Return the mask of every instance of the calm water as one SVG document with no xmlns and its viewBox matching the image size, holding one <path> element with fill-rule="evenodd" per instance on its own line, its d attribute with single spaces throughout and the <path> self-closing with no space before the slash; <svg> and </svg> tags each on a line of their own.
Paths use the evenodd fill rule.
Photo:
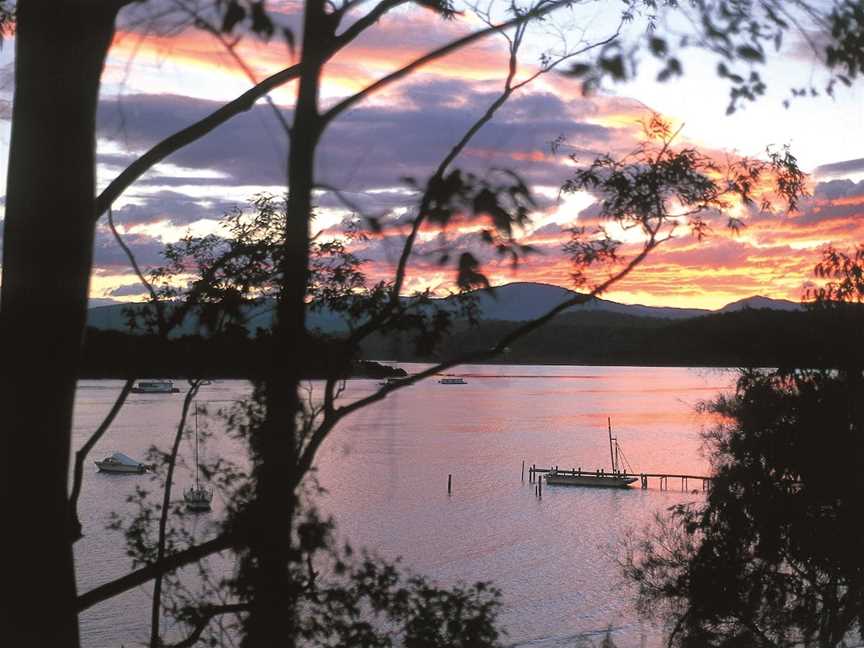
<svg viewBox="0 0 864 648">
<path fill-rule="evenodd" d="M 658 645 L 658 630 L 639 624 L 615 564 L 616 546 L 629 530 L 642 528 L 658 510 L 702 496 L 673 490 L 617 490 L 547 487 L 538 501 L 532 484 L 520 480 L 521 462 L 591 469 L 610 466 L 605 422 L 608 415 L 628 460 L 637 471 L 706 473 L 707 461 L 699 454 L 699 430 L 704 423 L 693 406 L 732 384 L 733 375 L 715 370 L 667 368 L 508 366 L 466 366 L 452 373 L 466 377 L 467 385 L 440 385 L 433 379 L 404 389 L 344 421 L 321 450 L 318 477 L 327 491 L 318 504 L 337 518 L 339 535 L 390 559 L 402 555 L 405 564 L 442 582 L 493 580 L 504 592 L 502 622 L 508 633 L 506 644 L 525 646 L 576 646 L 583 640 L 598 640 L 609 627 L 618 646 Z M 81 592 L 128 571 L 122 537 L 104 528 L 111 511 L 129 512 L 126 497 L 138 486 L 153 488 L 147 476 L 111 476 L 97 473 L 91 462 L 86 471 L 80 506 L 86 537 L 75 546 Z M 169 445 L 180 412 L 182 394 L 132 396 L 113 427 L 90 456 L 92 460 L 119 450 L 141 460 L 149 444 Z M 82 637 L 88 647 L 141 645 L 148 636 L 149 588 L 143 588 L 89 610 L 82 616 Z M 80 446 L 106 413 L 122 384 L 116 381 L 82 381 L 76 399 L 75 448 Z M 248 395 L 249 386 L 241 381 L 223 381 L 202 388 L 197 401 L 214 409 Z M 203 451 L 207 456 L 243 456 L 235 444 L 219 436 L 219 422 L 207 423 L 216 434 Z M 352 400 L 376 390 L 376 380 L 349 380 L 343 399 Z M 217 518 L 224 503 L 216 500 L 214 513 L 197 518 L 197 532 L 205 538 L 210 520 Z M 181 469 L 177 486 L 186 487 L 191 476 Z M 181 451 L 191 464 L 192 447 L 186 442 Z M 453 495 L 447 496 L 447 474 L 453 474 Z M 420 365 L 401 365 L 411 373 Z"/>
</svg>

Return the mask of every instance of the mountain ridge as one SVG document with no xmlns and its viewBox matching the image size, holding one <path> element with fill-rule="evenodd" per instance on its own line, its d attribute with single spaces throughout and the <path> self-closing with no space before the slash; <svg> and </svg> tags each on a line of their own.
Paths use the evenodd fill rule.
<svg viewBox="0 0 864 648">
<path fill-rule="evenodd" d="M 536 282 L 513 282 L 494 287 L 494 294 L 483 290 L 476 291 L 481 320 L 514 322 L 535 319 L 563 302 L 577 296 L 577 292 L 560 286 Z M 641 304 L 625 304 L 596 297 L 583 304 L 564 309 L 561 314 L 573 315 L 590 312 L 604 312 L 627 316 L 668 320 L 684 320 L 714 314 L 734 312 L 746 309 L 764 309 L 784 311 L 800 311 L 804 307 L 794 302 L 756 295 L 729 303 L 717 310 L 658 306 L 649 306 Z M 88 310 L 87 325 L 100 330 L 128 330 L 127 319 L 123 309 L 144 305 L 141 303 L 122 303 L 118 304 L 94 306 Z M 333 333 L 343 327 L 338 317 L 331 313 L 311 312 L 308 317 L 310 327 Z M 247 328 L 254 331 L 257 327 L 268 328 L 272 320 L 272 308 L 265 304 L 251 308 Z M 193 334 L 198 332 L 196 325 L 187 325 L 179 334 Z M 445 297 L 438 300 L 447 301 L 453 297 Z"/>
</svg>

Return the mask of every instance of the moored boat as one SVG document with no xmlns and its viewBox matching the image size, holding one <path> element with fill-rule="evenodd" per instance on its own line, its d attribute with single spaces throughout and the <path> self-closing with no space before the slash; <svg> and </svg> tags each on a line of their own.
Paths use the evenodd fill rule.
<svg viewBox="0 0 864 648">
<path fill-rule="evenodd" d="M 195 488 L 190 488 L 184 491 L 184 501 L 187 508 L 191 511 L 207 511 L 211 510 L 211 503 L 213 494 L 211 490 L 195 486 Z"/>
<path fill-rule="evenodd" d="M 106 458 L 101 461 L 94 461 L 99 471 L 111 473 L 131 473 L 140 474 L 146 472 L 150 467 L 147 465 L 137 461 L 120 452 L 115 452 L 112 456 Z"/>
<path fill-rule="evenodd" d="M 565 485 L 622 488 L 626 488 L 631 484 L 637 481 L 638 477 L 622 473 L 607 473 L 599 470 L 594 472 L 587 472 L 580 470 L 563 471 L 555 469 L 546 474 L 546 483 L 552 485 Z"/>
<path fill-rule="evenodd" d="M 152 381 L 139 381 L 131 390 L 132 393 L 141 394 L 154 394 L 177 393 L 181 390 L 173 386 L 173 382 L 169 380 L 154 380 Z"/>
<path fill-rule="evenodd" d="M 596 487 L 627 488 L 631 484 L 637 481 L 638 477 L 634 475 L 632 469 L 628 474 L 627 470 L 622 471 L 620 465 L 622 458 L 627 463 L 620 449 L 617 438 L 612 436 L 611 419 L 608 419 L 610 457 L 612 465 L 612 472 L 606 472 L 604 468 L 593 471 L 584 471 L 580 468 L 568 471 L 555 468 L 546 473 L 545 477 L 548 485 L 556 485 L 585 486 Z"/>
<path fill-rule="evenodd" d="M 185 504 L 190 511 L 197 512 L 211 511 L 211 503 L 213 495 L 213 491 L 202 487 L 199 483 L 198 431 L 198 408 L 196 402 L 195 409 L 195 486 L 185 490 L 183 495 Z"/>
</svg>

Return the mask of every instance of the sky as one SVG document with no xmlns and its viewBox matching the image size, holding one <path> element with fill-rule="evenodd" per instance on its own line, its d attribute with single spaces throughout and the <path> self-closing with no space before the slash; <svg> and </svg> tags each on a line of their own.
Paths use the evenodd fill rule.
<svg viewBox="0 0 864 648">
<path fill-rule="evenodd" d="M 655 111 L 681 129 L 675 145 L 696 147 L 717 160 L 763 155 L 766 146 L 788 145 L 809 177 L 810 194 L 795 213 L 748 211 L 738 234 L 726 230 L 718 216 L 707 239 L 697 241 L 681 230 L 603 297 L 626 303 L 713 308 L 753 295 L 799 300 L 826 243 L 845 249 L 864 241 L 864 137 L 864 115 L 860 85 L 838 92 L 836 96 L 799 99 L 783 108 L 790 88 L 818 80 L 822 70 L 800 39 L 790 38 L 762 71 L 769 83 L 767 95 L 731 115 L 726 114 L 729 86 L 714 74 L 715 59 L 688 50 L 683 78 L 665 83 L 655 81 L 656 65 L 646 62 L 633 82 L 609 85 L 586 97 L 578 80 L 557 72 L 546 73 L 513 95 L 467 147 L 454 166 L 490 178 L 498 168 L 510 169 L 528 181 L 538 205 L 520 239 L 537 250 L 514 268 L 478 243 L 479 225 L 462 220 L 446 230 L 423 228 L 406 283 L 406 291 L 430 288 L 442 295 L 453 288 L 454 268 L 436 263 L 443 243 L 476 252 L 493 284 L 534 280 L 571 287 L 571 267 L 562 249 L 571 227 L 596 222 L 595 195 L 562 195 L 558 189 L 575 170 L 569 152 L 583 162 L 602 154 L 623 155 L 633 150 L 643 138 L 641 124 Z M 386 234 L 354 245 L 370 280 L 391 278 L 416 198 L 404 178 L 427 179 L 452 146 L 498 95 L 507 71 L 507 44 L 499 34 L 437 61 L 357 105 L 334 121 L 321 141 L 316 170 L 319 183 L 336 187 L 355 205 L 392 223 Z M 163 138 L 201 118 L 248 89 L 251 82 L 217 39 L 201 30 L 148 25 L 148 3 L 125 10 L 103 74 L 98 120 L 98 181 L 100 190 L 134 159 Z M 216 232 L 218 217 L 262 192 L 283 193 L 287 139 L 271 108 L 264 102 L 167 159 L 129 188 L 114 205 L 115 219 L 141 265 L 159 266 L 164 245 L 184 235 Z M 470 11 L 449 22 L 413 4 L 389 13 L 327 65 L 320 101 L 326 107 L 429 50 L 483 25 Z M 572 51 L 580 42 L 609 36 L 617 25 L 619 2 L 585 2 L 528 32 L 517 79 L 533 74 L 542 52 Z M 104 223 L 98 228 L 91 296 L 94 301 L 143 299 L 143 290 Z M 258 80 L 295 62 L 282 39 L 264 43 L 247 34 L 236 49 Z M 335 236 L 350 211 L 332 193 L 317 193 L 316 231 Z M 297 2 L 271 3 L 277 22 L 296 30 L 300 22 Z M 279 112 L 290 121 L 296 86 L 289 84 L 270 95 Z M 4 72 L 3 97 L 9 102 L 14 38 L 0 52 Z M 0 147 L 9 147 L 9 114 L 0 111 Z M 562 136 L 567 144 L 555 153 L 550 144 Z M 659 29 L 681 30 L 674 20 Z"/>
</svg>

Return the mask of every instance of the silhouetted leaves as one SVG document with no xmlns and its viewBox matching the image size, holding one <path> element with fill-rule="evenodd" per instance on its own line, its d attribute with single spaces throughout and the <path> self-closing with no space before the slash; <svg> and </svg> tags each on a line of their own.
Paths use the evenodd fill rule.
<svg viewBox="0 0 864 648">
<path fill-rule="evenodd" d="M 669 519 L 660 519 L 647 536 L 629 543 L 624 561 L 625 574 L 638 586 L 640 611 L 664 617 L 670 627 L 670 646 L 838 646 L 864 629 L 864 531 L 858 515 L 864 490 L 864 370 L 858 350 L 864 323 L 864 284 L 860 281 L 864 247 L 851 256 L 827 248 L 816 274 L 829 282 L 816 291 L 822 316 L 850 317 L 850 327 L 832 325 L 824 334 L 841 335 L 852 348 L 837 362 L 838 370 L 791 369 L 784 371 L 742 371 L 734 395 L 722 396 L 703 407 L 720 422 L 703 434 L 714 476 L 706 503 L 675 506 Z"/>
<path fill-rule="evenodd" d="M 656 78 L 662 82 L 683 74 L 684 49 L 698 48 L 718 58 L 716 69 L 718 76 L 730 83 L 728 113 L 736 112 L 746 102 L 754 101 L 766 93 L 767 85 L 759 69 L 767 60 L 766 49 L 779 51 L 788 32 L 809 45 L 814 59 L 827 63 L 823 84 L 815 80 L 805 81 L 804 86 L 789 88 L 793 97 L 816 96 L 822 93 L 832 94 L 837 83 L 847 85 L 864 70 L 864 16 L 860 1 L 848 0 L 825 3 L 775 0 L 696 0 L 686 3 L 669 0 L 625 0 L 622 12 L 622 24 L 638 22 L 644 26 L 640 36 L 624 33 L 595 51 L 592 59 L 579 61 L 570 68 L 569 74 L 582 80 L 583 92 L 590 93 L 600 88 L 605 80 L 620 81 L 636 77 L 643 52 L 664 64 Z M 686 20 L 692 27 L 691 31 L 677 38 L 660 32 L 661 18 L 672 22 Z"/>
<path fill-rule="evenodd" d="M 773 184 L 773 192 L 789 211 L 796 209 L 800 197 L 806 195 L 806 176 L 797 166 L 797 161 L 785 147 L 782 151 L 768 151 L 767 160 L 743 158 L 729 161 L 722 167 L 711 158 L 690 147 L 674 148 L 673 143 L 677 134 L 665 120 L 655 115 L 644 124 L 645 142 L 629 155 L 620 158 L 604 155 L 581 167 L 561 186 L 564 193 L 587 191 L 598 197 L 599 219 L 613 224 L 620 231 L 637 231 L 642 239 L 640 253 L 644 254 L 674 236 L 684 227 L 699 240 L 711 231 L 705 216 L 725 211 L 737 201 L 748 207 L 756 204 L 765 211 L 775 208 L 763 184 Z M 579 286 L 586 281 L 586 272 L 593 264 L 617 262 L 622 241 L 609 231 L 607 222 L 590 229 L 582 226 L 571 229 L 571 239 L 565 248 L 574 264 L 573 276 Z M 737 230 L 742 224 L 737 218 L 729 217 L 726 226 Z M 570 158 L 579 166 L 579 157 L 574 154 Z"/>
</svg>

